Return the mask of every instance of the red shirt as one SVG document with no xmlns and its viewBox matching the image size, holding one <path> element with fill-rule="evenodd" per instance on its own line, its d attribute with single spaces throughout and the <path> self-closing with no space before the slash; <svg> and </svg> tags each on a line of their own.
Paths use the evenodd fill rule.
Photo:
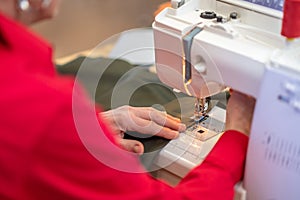
<svg viewBox="0 0 300 200">
<path fill-rule="evenodd" d="M 206 159 L 202 164 L 194 169 L 174 189 L 163 182 L 153 179 L 149 174 L 145 173 L 136 156 L 122 150 L 116 146 L 110 130 L 96 115 L 95 107 L 82 91 L 75 85 L 72 78 L 62 77 L 55 73 L 49 45 L 22 26 L 0 15 L 0 65 L 1 69 L 0 82 L 1 97 L 0 102 L 1 111 L 0 132 L 0 199 L 110 199 L 211 199 L 215 200 L 233 199 L 233 186 L 242 178 L 245 155 L 248 140 L 246 136 L 236 131 L 228 131 L 220 139 Z"/>
</svg>

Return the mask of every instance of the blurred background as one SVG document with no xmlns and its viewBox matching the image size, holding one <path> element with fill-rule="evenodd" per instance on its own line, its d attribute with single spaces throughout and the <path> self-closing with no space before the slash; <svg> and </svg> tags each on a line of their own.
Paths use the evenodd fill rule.
<svg viewBox="0 0 300 200">
<path fill-rule="evenodd" d="M 58 15 L 52 20 L 42 22 L 34 25 L 32 28 L 45 38 L 52 43 L 55 51 L 55 58 L 63 57 L 81 51 L 93 48 L 103 41 L 114 35 L 126 30 L 145 27 L 150 27 L 154 19 L 154 12 L 162 2 L 166 2 L 166 0 L 62 0 Z"/>
</svg>

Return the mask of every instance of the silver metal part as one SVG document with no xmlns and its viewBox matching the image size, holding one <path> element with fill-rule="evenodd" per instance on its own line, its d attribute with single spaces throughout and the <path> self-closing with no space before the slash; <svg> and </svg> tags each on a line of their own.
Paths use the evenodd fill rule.
<svg viewBox="0 0 300 200">
<path fill-rule="evenodd" d="M 209 99 L 205 98 L 196 98 L 195 104 L 194 115 L 194 120 L 196 124 L 200 123 L 202 119 L 207 116 L 208 105 L 209 103 Z"/>
<path fill-rule="evenodd" d="M 175 9 L 176 9 L 182 6 L 183 4 L 184 6 L 185 0 L 171 0 L 171 7 Z"/>
</svg>

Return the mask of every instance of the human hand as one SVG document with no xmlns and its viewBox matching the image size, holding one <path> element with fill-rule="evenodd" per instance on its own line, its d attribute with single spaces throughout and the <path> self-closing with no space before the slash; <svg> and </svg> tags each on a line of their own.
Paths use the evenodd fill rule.
<svg viewBox="0 0 300 200">
<path fill-rule="evenodd" d="M 117 139 L 121 146 L 126 150 L 140 154 L 144 153 L 144 148 L 141 142 L 134 140 L 129 140 L 123 139 L 124 132 L 129 131 L 135 131 L 144 134 L 154 135 L 162 137 L 168 139 L 173 139 L 179 136 L 179 132 L 185 131 L 186 127 L 182 122 L 181 124 L 179 119 L 171 116 L 164 112 L 159 111 L 151 107 L 141 107 L 123 106 L 118 108 L 104 112 L 100 113 L 101 116 L 110 123 L 112 128 L 117 135 Z"/>
<path fill-rule="evenodd" d="M 236 91 L 233 91 L 229 99 L 226 112 L 226 125 L 225 130 L 236 130 L 245 134 L 249 136 L 255 104 L 255 99 L 249 96 L 248 96 Z"/>
</svg>

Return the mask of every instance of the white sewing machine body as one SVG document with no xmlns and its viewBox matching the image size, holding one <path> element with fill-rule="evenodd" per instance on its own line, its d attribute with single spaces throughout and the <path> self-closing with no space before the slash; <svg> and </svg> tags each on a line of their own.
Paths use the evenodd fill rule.
<svg viewBox="0 0 300 200">
<path fill-rule="evenodd" d="M 252 96 L 257 99 L 247 157 L 244 185 L 246 189 L 245 194 L 249 200 L 273 199 L 300 199 L 300 192 L 297 188 L 300 183 L 300 137 L 297 123 L 300 122 L 300 40 L 295 40 L 287 44 L 285 37 L 281 36 L 282 12 L 277 10 L 241 0 L 187 0 L 185 1 L 172 1 L 173 8 L 168 8 L 162 11 L 156 18 L 153 24 L 155 45 L 155 52 L 157 73 L 161 81 L 174 88 L 197 97 L 207 97 L 220 91 L 226 86 Z M 191 81 L 187 85 L 186 73 L 186 60 L 191 63 Z M 217 14 L 211 19 L 200 17 L 201 13 L 208 15 Z M 283 6 L 283 1 L 271 1 L 276 2 L 278 7 Z M 179 6 L 176 2 L 185 3 Z"/>
<path fill-rule="evenodd" d="M 192 95 L 201 97 L 210 95 L 220 91 L 220 84 L 232 87 L 243 92 L 256 97 L 258 92 L 264 69 L 274 54 L 276 50 L 285 48 L 285 39 L 280 35 L 281 23 L 281 12 L 277 11 L 272 12 L 267 8 L 263 9 L 258 6 L 245 1 L 235 0 L 218 1 L 212 0 L 190 0 L 177 9 L 170 8 L 165 10 L 157 16 L 154 24 L 153 24 L 155 40 L 156 63 L 158 75 L 163 82 L 172 87 L 184 92 L 186 91 L 182 77 L 183 66 L 182 62 L 184 54 L 183 47 L 183 37 L 189 33 L 194 27 L 199 27 L 201 30 L 194 38 L 191 48 L 191 59 L 193 79 L 191 83 L 188 87 Z M 202 19 L 199 14 L 206 11 L 214 11 L 218 16 L 222 16 L 226 22 L 217 22 L 216 18 L 212 19 Z M 239 15 L 237 19 L 230 19 L 229 14 L 236 11 Z M 265 10 L 269 12 L 268 15 L 257 12 Z M 208 84 L 208 92 L 201 87 Z M 258 10 L 256 11 L 246 9 L 251 8 Z M 238 3 L 236 6 L 232 3 Z"/>
</svg>

